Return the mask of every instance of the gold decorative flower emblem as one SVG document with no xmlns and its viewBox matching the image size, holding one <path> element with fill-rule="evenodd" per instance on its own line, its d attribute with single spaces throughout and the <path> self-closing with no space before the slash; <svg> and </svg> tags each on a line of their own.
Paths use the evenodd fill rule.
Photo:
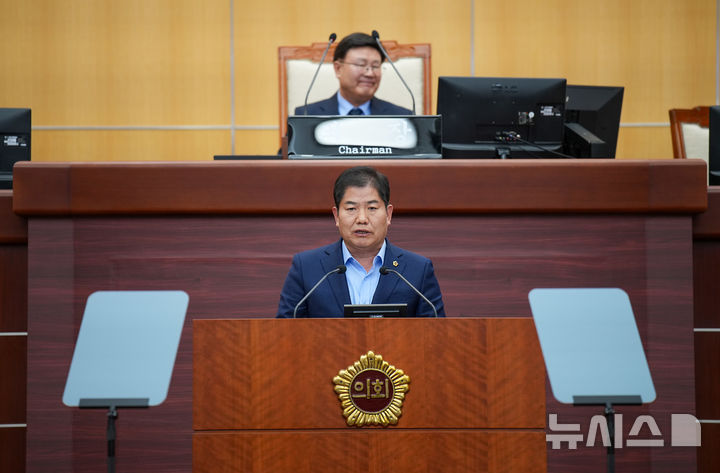
<svg viewBox="0 0 720 473">
<path fill-rule="evenodd" d="M 366 355 L 362 355 L 359 360 L 345 370 L 341 370 L 333 380 L 343 411 L 348 426 L 381 425 L 397 424 L 402 413 L 401 409 L 404 398 L 409 389 L 410 378 L 401 370 L 396 368 L 383 360 L 382 356 L 370 350 Z"/>
</svg>

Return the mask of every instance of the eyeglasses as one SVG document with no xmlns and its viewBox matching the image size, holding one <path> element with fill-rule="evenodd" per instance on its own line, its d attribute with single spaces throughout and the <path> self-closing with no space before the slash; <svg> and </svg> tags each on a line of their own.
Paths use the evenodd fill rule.
<svg viewBox="0 0 720 473">
<path fill-rule="evenodd" d="M 370 64 L 361 64 L 351 63 L 343 61 L 338 61 L 342 64 L 345 64 L 359 68 L 365 71 L 369 70 L 374 73 L 378 72 L 381 68 L 381 64 L 376 63 Z"/>
</svg>

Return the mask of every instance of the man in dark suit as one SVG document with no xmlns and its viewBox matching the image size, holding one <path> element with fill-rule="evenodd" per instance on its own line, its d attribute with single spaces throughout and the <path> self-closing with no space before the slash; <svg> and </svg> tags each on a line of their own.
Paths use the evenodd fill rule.
<svg viewBox="0 0 720 473">
<path fill-rule="evenodd" d="M 307 105 L 307 115 L 411 115 L 412 111 L 373 97 L 381 81 L 381 67 L 384 57 L 379 47 L 372 36 L 362 33 L 353 33 L 342 39 L 338 44 L 334 52 L 333 63 L 334 70 L 339 82 L 339 89 L 337 93 L 328 99 Z M 305 106 L 296 107 L 295 115 L 305 115 Z"/>
<path fill-rule="evenodd" d="M 381 275 L 379 271 L 383 265 L 400 273 L 433 303 L 439 315 L 444 315 L 444 307 L 440 288 L 431 261 L 423 256 L 404 250 L 389 243 L 386 238 L 388 227 L 391 222 L 393 207 L 389 202 L 389 184 L 387 178 L 373 168 L 362 166 L 345 170 L 336 180 L 334 190 L 335 206 L 332 210 L 341 239 L 333 244 L 296 254 L 283 287 L 278 308 L 278 317 L 292 317 L 296 305 L 324 275 L 340 265 L 345 265 L 347 269 L 344 274 L 335 273 L 329 276 L 298 309 L 297 317 L 342 317 L 344 304 L 360 304 L 407 303 L 407 316 L 432 316 L 434 312 L 430 306 L 398 277 L 392 273 Z"/>
</svg>

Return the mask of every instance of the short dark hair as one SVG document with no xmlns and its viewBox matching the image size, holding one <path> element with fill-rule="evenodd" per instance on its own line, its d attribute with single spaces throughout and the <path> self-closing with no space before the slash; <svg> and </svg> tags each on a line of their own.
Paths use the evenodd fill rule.
<svg viewBox="0 0 720 473">
<path fill-rule="evenodd" d="M 339 207 L 343 197 L 348 187 L 365 187 L 370 185 L 377 190 L 386 207 L 388 206 L 390 197 L 390 190 L 388 178 L 383 174 L 371 167 L 367 166 L 359 166 L 347 169 L 340 174 L 335 182 L 333 193 L 335 206 Z"/>
<path fill-rule="evenodd" d="M 373 37 L 364 33 L 357 32 L 345 36 L 337 45 L 334 52 L 333 60 L 336 61 L 343 60 L 350 49 L 361 47 L 370 47 L 376 49 L 380 55 L 381 59 L 381 63 L 385 59 L 381 49 L 380 48 Z"/>
</svg>

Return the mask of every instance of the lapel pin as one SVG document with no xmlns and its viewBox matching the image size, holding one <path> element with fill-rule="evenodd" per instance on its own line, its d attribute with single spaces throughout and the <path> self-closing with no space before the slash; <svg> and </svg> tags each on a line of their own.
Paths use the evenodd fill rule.
<svg viewBox="0 0 720 473">
<path fill-rule="evenodd" d="M 397 260 L 394 260 L 392 264 L 396 267 L 400 265 L 399 264 Z"/>
</svg>

